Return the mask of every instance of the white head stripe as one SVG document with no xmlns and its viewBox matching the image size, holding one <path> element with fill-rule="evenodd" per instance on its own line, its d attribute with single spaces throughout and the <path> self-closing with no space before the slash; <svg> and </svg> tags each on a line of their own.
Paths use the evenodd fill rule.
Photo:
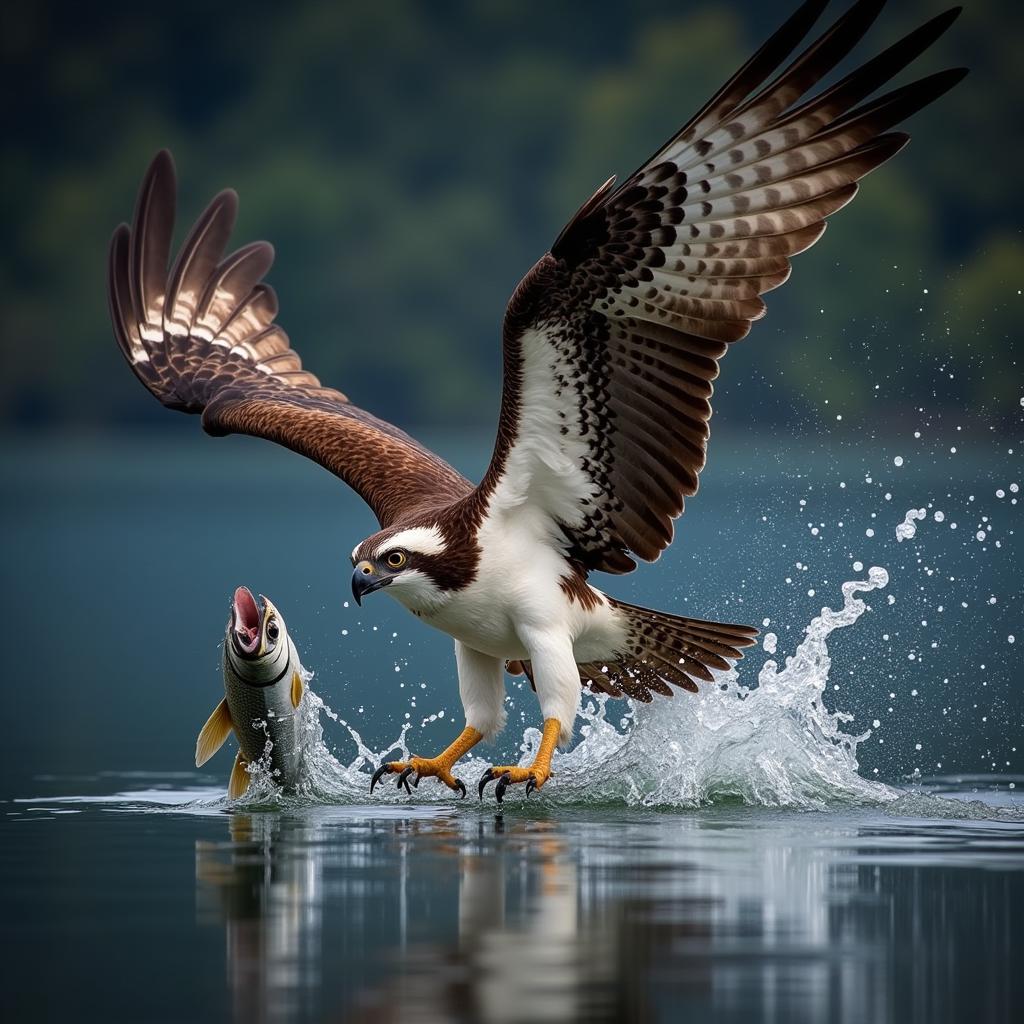
<svg viewBox="0 0 1024 1024">
<path fill-rule="evenodd" d="M 375 552 L 375 557 L 379 558 L 386 552 L 396 548 L 403 548 L 414 552 L 431 555 L 438 555 L 446 551 L 446 546 L 439 530 L 435 527 L 415 527 L 400 532 L 392 536 L 382 543 Z"/>
</svg>

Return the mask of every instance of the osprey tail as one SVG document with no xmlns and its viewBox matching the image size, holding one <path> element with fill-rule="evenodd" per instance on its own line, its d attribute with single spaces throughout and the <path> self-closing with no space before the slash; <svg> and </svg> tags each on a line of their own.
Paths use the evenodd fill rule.
<svg viewBox="0 0 1024 1024">
<path fill-rule="evenodd" d="M 743 656 L 740 649 L 754 644 L 759 631 L 754 627 L 682 617 L 606 598 L 626 618 L 627 638 L 623 651 L 613 661 L 579 664 L 581 682 L 592 689 L 618 697 L 624 695 L 643 702 L 650 702 L 654 693 L 670 697 L 675 686 L 693 692 L 698 692 L 697 681 L 714 682 L 713 670 L 726 671 Z"/>
</svg>

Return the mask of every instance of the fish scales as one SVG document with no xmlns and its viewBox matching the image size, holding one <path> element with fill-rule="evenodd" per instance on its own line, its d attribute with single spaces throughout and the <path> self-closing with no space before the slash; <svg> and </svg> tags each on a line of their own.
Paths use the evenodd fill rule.
<svg viewBox="0 0 1024 1024">
<path fill-rule="evenodd" d="M 298 710 L 293 707 L 291 694 L 294 675 L 301 676 L 299 658 L 289 637 L 279 660 L 273 664 L 271 680 L 280 675 L 278 680 L 267 685 L 258 681 L 247 681 L 243 676 L 245 665 L 237 667 L 230 656 L 229 640 L 225 642 L 224 674 L 226 699 L 241 750 L 250 764 L 266 756 L 268 738 L 272 745 L 269 751 L 269 762 L 279 784 L 292 785 L 298 773 L 301 752 L 296 732 Z"/>
<path fill-rule="evenodd" d="M 303 671 L 297 651 L 278 609 L 261 594 L 262 609 L 247 587 L 238 587 L 234 594 L 224 642 L 223 665 L 224 696 L 200 731 L 196 747 L 196 766 L 201 766 L 221 747 L 233 731 L 240 744 L 227 792 L 233 798 L 245 793 L 250 781 L 249 767 L 255 763 L 266 764 L 276 783 L 284 788 L 293 788 L 300 773 L 302 753 L 298 729 L 298 711 L 304 691 Z"/>
</svg>

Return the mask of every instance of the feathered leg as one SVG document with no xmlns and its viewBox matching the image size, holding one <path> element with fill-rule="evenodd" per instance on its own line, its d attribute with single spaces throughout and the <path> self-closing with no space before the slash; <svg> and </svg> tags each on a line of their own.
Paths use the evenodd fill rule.
<svg viewBox="0 0 1024 1024">
<path fill-rule="evenodd" d="M 551 760 L 556 744 L 567 745 L 571 740 L 573 727 L 581 698 L 580 678 L 571 645 L 564 637 L 532 632 L 521 636 L 530 653 L 531 669 L 544 720 L 541 743 L 533 762 L 528 766 L 510 765 L 494 766 L 484 772 L 477 787 L 481 799 L 488 782 L 498 780 L 494 796 L 501 803 L 509 785 L 525 782 L 527 795 L 542 787 L 551 775 Z"/>
</svg>

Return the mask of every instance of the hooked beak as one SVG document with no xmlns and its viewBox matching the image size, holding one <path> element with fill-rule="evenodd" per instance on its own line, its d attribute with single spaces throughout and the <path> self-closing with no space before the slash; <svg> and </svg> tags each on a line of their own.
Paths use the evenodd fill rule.
<svg viewBox="0 0 1024 1024">
<path fill-rule="evenodd" d="M 363 596 L 378 590 L 390 584 L 394 580 L 394 575 L 380 576 L 375 573 L 372 563 L 364 560 L 358 563 L 355 568 L 352 579 L 352 592 L 357 605 L 361 605 Z"/>
<path fill-rule="evenodd" d="M 233 597 L 231 609 L 231 630 L 238 654 L 244 658 L 256 658 L 262 632 L 263 618 L 253 594 L 243 585 L 236 589 Z"/>
</svg>

